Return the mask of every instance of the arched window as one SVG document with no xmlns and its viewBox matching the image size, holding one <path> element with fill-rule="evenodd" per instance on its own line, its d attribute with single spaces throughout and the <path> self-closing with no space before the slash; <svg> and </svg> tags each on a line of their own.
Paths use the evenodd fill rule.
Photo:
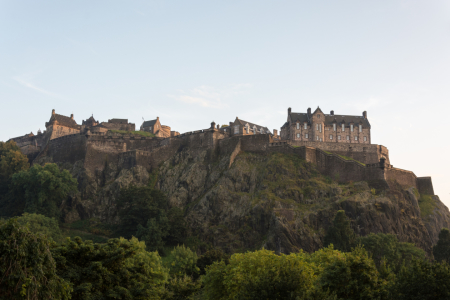
<svg viewBox="0 0 450 300">
<path fill-rule="evenodd" d="M 342 123 L 342 132 L 345 132 L 345 125 L 346 124 Z"/>
</svg>

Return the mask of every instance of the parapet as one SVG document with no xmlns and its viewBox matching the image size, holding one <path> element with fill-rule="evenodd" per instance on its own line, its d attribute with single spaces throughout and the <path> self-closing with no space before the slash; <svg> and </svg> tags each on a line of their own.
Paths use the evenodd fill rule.
<svg viewBox="0 0 450 300">
<path fill-rule="evenodd" d="M 420 194 L 430 195 L 434 195 L 434 190 L 432 182 L 431 177 L 419 177 L 416 179 L 417 183 L 417 187 Z"/>
</svg>

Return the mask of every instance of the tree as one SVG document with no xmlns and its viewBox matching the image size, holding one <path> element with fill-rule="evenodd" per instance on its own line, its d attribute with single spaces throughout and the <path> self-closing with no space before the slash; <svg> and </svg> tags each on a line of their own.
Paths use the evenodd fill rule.
<svg viewBox="0 0 450 300">
<path fill-rule="evenodd" d="M 63 237 L 57 221 L 53 218 L 50 218 L 43 215 L 37 214 L 32 214 L 24 213 L 21 217 L 17 217 L 18 223 L 23 226 L 27 226 L 30 231 L 35 234 L 39 233 L 44 235 L 56 242 L 61 242 L 63 239 Z"/>
<path fill-rule="evenodd" d="M 50 252 L 51 242 L 45 235 L 32 233 L 28 228 L 20 225 L 16 218 L 0 222 L 0 274 L 2 274 L 0 281 L 0 293 L 1 299 L 28 299 L 32 300 L 43 299 L 70 299 L 71 285 L 56 274 L 56 264 Z"/>
<path fill-rule="evenodd" d="M 167 213 L 167 216 L 169 224 L 169 230 L 167 235 L 165 239 L 167 244 L 167 245 L 174 246 L 184 243 L 186 239 L 187 235 L 187 227 L 183 212 L 180 208 L 176 207 L 171 207 Z"/>
<path fill-rule="evenodd" d="M 198 259 L 196 264 L 199 269 L 200 274 L 203 275 L 206 273 L 206 267 L 213 264 L 215 262 L 224 261 L 227 265 L 229 262 L 229 256 L 219 249 L 211 249 L 206 252 Z"/>
<path fill-rule="evenodd" d="M 136 237 L 145 242 L 149 251 L 157 251 L 162 252 L 164 248 L 164 244 L 165 244 L 163 239 L 168 235 L 169 228 L 168 219 L 163 212 L 159 214 L 154 218 L 149 218 L 145 227 L 139 224 L 138 224 L 136 233 Z"/>
<path fill-rule="evenodd" d="M 324 246 L 326 247 L 331 244 L 333 244 L 335 249 L 342 251 L 347 252 L 351 251 L 352 247 L 356 247 L 356 235 L 350 225 L 350 221 L 345 214 L 345 211 L 339 210 L 336 214 L 331 227 L 328 230 L 325 236 L 324 241 Z"/>
<path fill-rule="evenodd" d="M 446 228 L 442 228 L 439 234 L 439 239 L 437 243 L 433 248 L 433 253 L 435 260 L 440 261 L 445 261 L 450 264 L 450 231 Z"/>
<path fill-rule="evenodd" d="M 22 212 L 43 214 L 48 217 L 53 217 L 59 220 L 60 214 L 59 207 L 64 199 L 66 198 L 70 192 L 75 192 L 77 188 L 77 182 L 67 170 L 60 170 L 56 164 L 46 164 L 44 167 L 37 165 L 32 166 L 29 170 L 20 172 L 13 175 L 11 184 L 12 190 L 14 196 L 15 206 L 23 209 Z"/>
<path fill-rule="evenodd" d="M 23 170 L 27 170 L 29 166 L 28 158 L 22 154 L 20 149 L 13 140 L 5 143 L 0 141 L 0 205 L 4 207 L 6 200 L 7 202 L 6 196 L 8 192 L 8 187 L 10 183 L 12 175 L 18 172 Z"/>
<path fill-rule="evenodd" d="M 333 259 L 328 262 L 320 275 L 319 281 L 319 285 L 323 291 L 329 291 L 336 294 L 339 299 L 379 299 L 380 296 L 387 294 L 387 287 L 388 283 L 379 278 L 379 274 L 375 265 L 365 249 L 361 247 L 356 247 L 351 252 L 343 253 L 337 256 L 333 256 Z"/>
<path fill-rule="evenodd" d="M 204 295 L 206 299 L 286 299 L 305 299 L 313 289 L 313 285 L 316 277 L 313 270 L 313 266 L 307 261 L 306 256 L 303 252 L 286 255 L 276 255 L 273 251 L 263 250 L 253 252 L 249 252 L 244 254 L 232 254 L 228 266 L 224 261 L 216 262 L 207 268 L 206 274 L 203 280 L 204 286 Z"/>
<path fill-rule="evenodd" d="M 148 220 L 154 218 L 158 220 L 163 218 L 166 214 L 165 212 L 168 208 L 168 200 L 162 192 L 145 186 L 143 187 L 138 187 L 132 186 L 128 188 L 122 189 L 117 204 L 118 212 L 120 219 L 120 224 L 118 234 L 126 238 L 130 238 L 137 233 L 138 225 L 146 227 L 148 223 Z"/>
<path fill-rule="evenodd" d="M 439 300 L 450 299 L 450 267 L 446 262 L 440 263 L 436 261 L 432 263 L 426 260 L 414 259 L 407 266 L 403 267 L 397 276 L 392 292 L 393 299 L 404 300 Z"/>
<path fill-rule="evenodd" d="M 162 265 L 161 259 L 157 252 L 146 252 L 144 243 L 139 241 L 135 238 L 128 240 L 122 238 L 118 239 L 111 239 L 105 244 L 95 244 L 91 241 L 83 241 L 77 236 L 74 241 L 69 239 L 58 247 L 51 250 L 57 263 L 58 274 L 73 284 L 74 289 L 72 295 L 72 300 L 123 299 L 158 299 L 163 292 L 164 285 L 167 281 L 168 275 L 167 271 Z"/>
<path fill-rule="evenodd" d="M 407 263 L 414 258 L 425 259 L 425 253 L 422 249 L 415 247 L 412 243 L 399 242 L 397 237 L 395 235 L 379 233 L 378 234 L 370 233 L 369 235 L 359 238 L 360 243 L 371 254 L 374 261 L 378 268 L 382 265 L 383 261 L 396 272 L 398 271 L 403 263 Z"/>
<path fill-rule="evenodd" d="M 199 268 L 196 265 L 198 259 L 197 254 L 187 247 L 182 245 L 174 248 L 171 252 L 167 259 L 166 265 L 170 270 L 170 274 L 173 275 L 182 276 L 186 275 L 191 276 L 196 274 L 199 272 Z"/>
</svg>

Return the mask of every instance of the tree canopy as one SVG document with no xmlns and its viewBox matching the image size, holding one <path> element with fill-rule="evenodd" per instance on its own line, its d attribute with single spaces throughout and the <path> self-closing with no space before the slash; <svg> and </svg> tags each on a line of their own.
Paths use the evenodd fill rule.
<svg viewBox="0 0 450 300">
<path fill-rule="evenodd" d="M 439 234 L 439 239 L 437 243 L 433 248 L 433 252 L 434 258 L 438 261 L 444 261 L 448 263 L 450 263 L 450 231 L 446 228 L 442 228 Z"/>
<path fill-rule="evenodd" d="M 333 244 L 335 249 L 346 252 L 350 252 L 352 247 L 356 247 L 356 235 L 350 225 L 350 221 L 343 210 L 339 210 L 336 214 L 331 226 L 328 230 L 325 236 L 324 241 L 324 246 L 326 247 L 331 244 Z"/>
</svg>

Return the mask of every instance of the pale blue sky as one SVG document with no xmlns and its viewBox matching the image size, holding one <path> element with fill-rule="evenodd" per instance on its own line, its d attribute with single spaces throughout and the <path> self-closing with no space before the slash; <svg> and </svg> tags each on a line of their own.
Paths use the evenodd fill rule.
<svg viewBox="0 0 450 300">
<path fill-rule="evenodd" d="M 207 128 L 212 120 L 224 125 L 238 117 L 278 130 L 286 120 L 286 111 L 289 106 L 297 113 L 320 106 L 325 113 L 333 109 L 336 114 L 360 114 L 366 109 L 372 126 L 372 142 L 388 146 L 393 166 L 413 171 L 418 176 L 433 176 L 435 192 L 450 207 L 450 185 L 448 173 L 450 169 L 450 139 L 447 135 L 450 115 L 450 1 L 334 1 L 112 1 L 0 1 L 0 141 L 44 128 L 53 108 L 62 115 L 74 114 L 78 123 L 92 115 L 101 122 L 111 118 L 127 118 L 139 127 L 142 118 L 151 119 L 159 116 L 163 124 L 181 132 Z"/>
</svg>

